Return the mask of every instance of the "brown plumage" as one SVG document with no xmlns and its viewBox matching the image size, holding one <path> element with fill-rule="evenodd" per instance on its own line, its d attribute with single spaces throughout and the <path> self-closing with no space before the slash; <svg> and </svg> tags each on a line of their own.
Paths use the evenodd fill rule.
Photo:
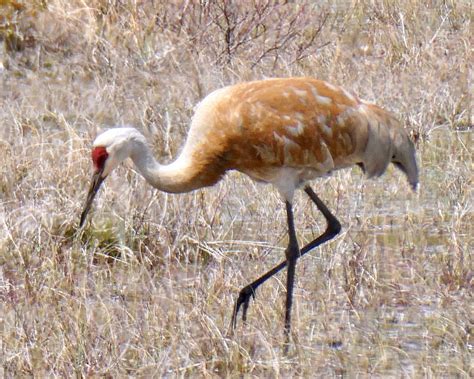
<svg viewBox="0 0 474 379">
<path fill-rule="evenodd" d="M 142 135 L 133 128 L 118 128 L 109 130 L 98 136 L 94 142 L 93 159 L 96 170 L 80 223 L 82 225 L 97 191 L 105 177 L 123 160 L 130 157 L 148 182 L 160 190 L 174 193 L 185 192 L 217 183 L 228 170 L 238 170 L 256 180 L 271 183 L 277 188 L 286 204 L 290 240 L 286 253 L 286 260 L 241 291 L 233 313 L 233 326 L 242 304 L 244 321 L 249 301 L 258 286 L 284 267 L 288 265 L 285 329 L 287 336 L 289 331 L 295 266 L 297 258 L 313 248 L 334 237 L 340 231 L 340 224 L 306 183 L 310 180 L 327 175 L 335 170 L 358 164 L 368 177 L 381 176 L 391 161 L 404 173 L 413 189 L 418 185 L 418 174 L 414 146 L 405 130 L 392 114 L 359 98 L 340 87 L 312 78 L 287 78 L 242 83 L 214 91 L 197 106 L 185 144 L 179 157 L 171 164 L 164 166 L 156 162 Z M 326 218 L 329 226 L 324 234 L 300 250 L 297 243 L 293 223 L 292 202 L 295 189 L 302 187 Z"/>
</svg>

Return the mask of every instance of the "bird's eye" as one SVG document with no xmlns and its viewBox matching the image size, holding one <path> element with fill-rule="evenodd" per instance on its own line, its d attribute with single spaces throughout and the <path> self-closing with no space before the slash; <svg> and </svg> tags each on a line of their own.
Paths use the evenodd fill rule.
<svg viewBox="0 0 474 379">
<path fill-rule="evenodd" d="M 108 153 L 105 147 L 101 146 L 93 148 L 93 149 L 91 154 L 94 166 L 98 172 L 104 169 L 105 162 L 107 159 L 109 154 Z"/>
</svg>

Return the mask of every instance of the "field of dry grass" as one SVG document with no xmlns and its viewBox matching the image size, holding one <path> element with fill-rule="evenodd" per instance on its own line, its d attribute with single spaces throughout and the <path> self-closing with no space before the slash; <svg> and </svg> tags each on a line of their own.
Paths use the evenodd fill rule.
<svg viewBox="0 0 474 379">
<path fill-rule="evenodd" d="M 474 241 L 472 7 L 470 0 L 294 1 L 179 1 L 47 0 L 21 1 L 1 0 L 0 5 L 0 315 L 1 322 L 0 371 L 1 377 L 243 377 L 473 377 L 473 259 Z M 390 169 L 381 179 L 366 181 L 357 169 L 338 172 L 331 178 L 314 182 L 314 188 L 343 223 L 343 233 L 298 262 L 293 315 L 293 345 L 288 354 L 282 352 L 285 280 L 282 274 L 261 287 L 249 309 L 249 323 L 230 330 L 231 307 L 240 289 L 283 258 L 286 235 L 284 206 L 273 189 L 232 172 L 218 186 L 183 195 L 167 195 L 152 189 L 127 163 L 111 175 L 95 201 L 93 220 L 79 236 L 76 231 L 91 172 L 90 143 L 101 129 L 116 125 L 133 124 L 147 136 L 160 160 L 168 163 L 180 151 L 195 104 L 208 92 L 227 84 L 266 77 L 314 76 L 343 86 L 395 112 L 418 138 L 417 149 L 421 168 L 420 191 L 412 194 L 400 173 Z M 326 228 L 321 216 L 303 195 L 298 195 L 295 210 L 299 242 L 307 242 Z"/>
</svg>

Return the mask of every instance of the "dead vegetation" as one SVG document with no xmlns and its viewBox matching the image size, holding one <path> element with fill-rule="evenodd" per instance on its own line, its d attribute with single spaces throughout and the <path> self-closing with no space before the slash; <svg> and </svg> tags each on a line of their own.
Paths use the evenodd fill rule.
<svg viewBox="0 0 474 379">
<path fill-rule="evenodd" d="M 472 377 L 473 251 L 472 53 L 470 1 L 249 1 L 39 1 L 4 0 L 0 2 L 0 289 L 2 328 L 2 373 L 5 377 L 32 376 L 192 376 L 325 377 L 351 376 Z M 94 220 L 80 236 L 75 233 L 90 174 L 89 144 L 100 128 L 129 123 L 141 129 L 153 144 L 157 155 L 167 162 L 179 152 L 194 105 L 211 90 L 227 84 L 261 77 L 312 75 L 341 85 L 395 112 L 416 134 L 422 171 L 420 192 L 411 195 L 402 177 L 392 170 L 379 180 L 366 182 L 357 170 L 341 172 L 314 185 L 343 223 L 343 235 L 299 262 L 294 317 L 294 347 L 288 356 L 281 353 L 284 284 L 278 278 L 261 288 L 249 312 L 249 323 L 232 334 L 229 329 L 232 306 L 239 289 L 282 258 L 285 243 L 284 208 L 273 191 L 233 172 L 216 187 L 176 197 L 155 192 L 127 165 L 111 177 L 97 200 Z M 324 228 L 320 214 L 300 197 L 296 209 L 300 243 L 310 240 Z"/>
</svg>

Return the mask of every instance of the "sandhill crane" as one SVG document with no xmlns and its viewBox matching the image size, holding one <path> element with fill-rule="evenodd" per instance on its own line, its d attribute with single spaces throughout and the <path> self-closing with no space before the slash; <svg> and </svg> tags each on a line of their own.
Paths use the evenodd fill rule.
<svg viewBox="0 0 474 379">
<path fill-rule="evenodd" d="M 124 160 L 130 157 L 147 182 L 158 189 L 170 193 L 181 193 L 212 185 L 218 182 L 228 170 L 237 170 L 257 181 L 274 184 L 286 205 L 289 241 L 284 261 L 241 290 L 234 306 L 231 325 L 235 328 L 239 311 L 242 306 L 242 318 L 245 323 L 250 299 L 261 284 L 287 266 L 286 301 L 284 330 L 288 341 L 291 322 L 292 297 L 297 259 L 312 249 L 333 238 L 340 232 L 341 224 L 308 185 L 309 180 L 328 175 L 333 171 L 356 164 L 370 177 L 381 176 L 391 161 L 405 174 L 410 185 L 415 190 L 419 180 L 414 146 L 407 133 L 394 116 L 375 105 L 362 100 L 340 87 L 312 78 L 283 78 L 241 83 L 216 90 L 203 99 L 196 108 L 185 144 L 178 158 L 170 165 L 161 165 L 154 158 L 143 135 L 133 128 L 117 128 L 108 130 L 98 136 L 93 143 L 92 156 L 95 171 L 80 222 L 81 228 L 102 181 Z M 299 250 L 294 226 L 292 206 L 294 191 L 301 187 L 325 217 L 327 224 L 326 232 Z"/>
</svg>

